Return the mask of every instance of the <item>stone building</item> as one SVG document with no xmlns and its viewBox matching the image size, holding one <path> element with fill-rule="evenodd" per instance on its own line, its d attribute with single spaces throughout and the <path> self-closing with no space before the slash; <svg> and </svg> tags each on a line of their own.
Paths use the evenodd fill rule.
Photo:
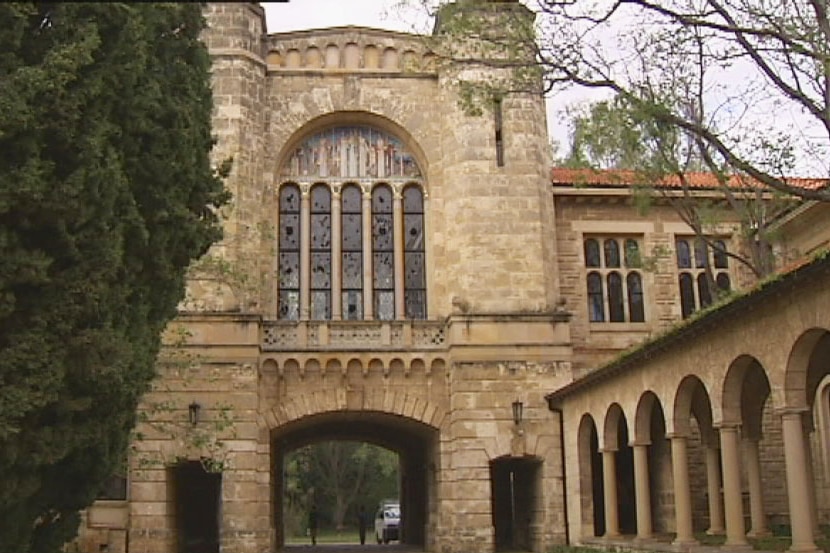
<svg viewBox="0 0 830 553">
<path fill-rule="evenodd" d="M 354 26 L 267 35 L 262 7 L 251 3 L 208 3 L 206 41 L 214 61 L 216 160 L 234 159 L 227 185 L 235 198 L 223 213 L 225 239 L 194 267 L 178 320 L 170 327 L 154 391 L 146 397 L 122 498 L 100 501 L 87 511 L 78 544 L 85 551 L 175 552 L 179 551 L 270 552 L 285 542 L 282 527 L 283 459 L 292 449 L 317 441 L 348 438 L 385 446 L 400 455 L 403 540 L 431 551 L 547 550 L 554 545 L 636 533 L 641 539 L 676 531 L 678 543 L 691 544 L 691 527 L 726 532 L 731 543 L 742 544 L 741 486 L 748 490 L 754 531 L 759 518 L 789 524 L 790 514 L 814 512 L 796 542 L 808 551 L 817 523 L 828 518 L 830 486 L 804 446 L 784 455 L 781 443 L 801 439 L 794 421 L 820 397 L 822 405 L 812 427 L 813 459 L 826 458 L 828 407 L 825 385 L 830 299 L 820 285 L 828 263 L 815 260 L 773 285 L 749 292 L 725 319 L 709 313 L 675 328 L 676 323 L 709 304 L 714 294 L 701 280 L 704 264 L 713 267 L 717 286 L 752 291 L 754 277 L 722 252 L 741 252 L 737 215 L 726 210 L 712 238 L 721 250 L 696 247 L 692 231 L 665 202 L 656 201 L 647 216 L 634 210 L 630 183 L 605 175 L 551 172 L 544 102 L 533 95 L 511 95 L 477 116 L 461 109 L 454 82 L 470 68 L 438 63 L 425 37 Z M 826 246 L 830 232 L 824 207 L 805 204 L 780 221 L 783 248 L 794 259 Z M 760 501 L 757 475 L 741 476 L 733 462 L 734 431 L 740 427 L 756 447 L 760 474 L 777 478 Z M 792 471 L 809 468 L 821 485 L 805 504 L 786 497 Z M 637 509 L 617 512 L 617 499 L 631 501 L 637 489 Z M 720 499 L 718 450 L 723 460 L 724 498 Z M 523 10 L 518 3 L 500 2 L 496 10 Z M 784 370 L 789 351 L 801 369 Z M 618 354 L 645 341 L 644 353 Z M 750 346 L 777 350 L 769 360 Z M 717 194 L 701 180 L 699 195 Z"/>
</svg>

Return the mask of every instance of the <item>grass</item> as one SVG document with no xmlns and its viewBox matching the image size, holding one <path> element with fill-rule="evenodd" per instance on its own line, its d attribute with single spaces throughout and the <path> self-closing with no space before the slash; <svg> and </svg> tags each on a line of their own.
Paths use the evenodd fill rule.
<svg viewBox="0 0 830 553">
<path fill-rule="evenodd" d="M 343 531 L 320 529 L 317 535 L 317 544 L 349 543 L 359 544 L 359 537 L 357 529 L 344 529 Z M 310 536 L 286 536 L 286 545 L 294 545 L 311 544 Z M 369 538 L 375 538 L 367 531 L 367 543 L 369 543 Z"/>
</svg>

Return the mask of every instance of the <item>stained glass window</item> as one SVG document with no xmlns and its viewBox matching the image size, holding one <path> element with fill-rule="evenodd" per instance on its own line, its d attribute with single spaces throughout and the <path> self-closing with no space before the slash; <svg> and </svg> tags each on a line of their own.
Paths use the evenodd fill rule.
<svg viewBox="0 0 830 553">
<path fill-rule="evenodd" d="M 685 318 L 692 314 L 695 310 L 695 305 L 694 286 L 692 276 L 688 273 L 685 272 L 680 274 L 679 279 L 679 284 L 681 299 L 681 309 L 683 318 Z"/>
<path fill-rule="evenodd" d="M 311 189 L 311 210 L 310 214 L 311 228 L 310 240 L 311 244 L 311 293 L 310 318 L 316 320 L 331 319 L 331 192 L 327 186 L 317 185 Z"/>
<path fill-rule="evenodd" d="M 372 192 L 372 247 L 374 304 L 375 318 L 381 320 L 391 320 L 395 318 L 394 283 L 394 237 L 392 191 L 388 186 L 382 185 L 375 187 Z"/>
<path fill-rule="evenodd" d="M 684 318 L 689 316 L 696 310 L 711 304 L 721 295 L 729 291 L 731 285 L 728 270 L 728 255 L 726 242 L 720 239 L 708 242 L 700 237 L 677 239 L 678 266 L 680 275 L 681 312 Z M 714 290 L 706 277 L 706 270 L 711 270 L 714 278 Z M 692 263 L 689 245 L 690 241 L 694 243 L 694 259 Z"/>
<path fill-rule="evenodd" d="M 412 154 L 406 149 L 398 138 L 372 127 L 345 126 L 330 128 L 313 135 L 297 146 L 283 165 L 281 171 L 282 176 L 326 177 L 345 178 L 355 177 L 366 178 L 416 178 L 421 176 L 420 170 Z"/>
<path fill-rule="evenodd" d="M 363 320 L 363 266 L 362 243 L 363 239 L 362 216 L 362 194 L 359 187 L 351 185 L 343 188 L 341 195 L 342 206 L 341 235 L 342 277 L 342 290 L 341 294 L 342 316 L 343 320 Z"/>
<path fill-rule="evenodd" d="M 611 267 L 615 268 L 620 267 L 620 259 L 619 246 L 616 240 L 608 239 L 604 241 L 605 259 L 605 266 L 610 268 Z"/>
<path fill-rule="evenodd" d="M 279 204 L 279 251 L 278 270 L 279 274 L 278 291 L 278 317 L 282 319 L 299 320 L 300 270 L 300 247 L 301 197 L 299 187 L 292 185 L 286 185 L 281 188 Z"/>
<path fill-rule="evenodd" d="M 404 241 L 404 296 L 406 317 L 413 319 L 426 319 L 426 283 L 424 237 L 424 213 L 423 196 L 421 190 L 414 186 L 408 186 L 403 193 Z"/>
<path fill-rule="evenodd" d="M 677 267 L 680 268 L 691 268 L 691 254 L 689 245 L 687 240 L 678 240 L 676 243 Z"/>
</svg>

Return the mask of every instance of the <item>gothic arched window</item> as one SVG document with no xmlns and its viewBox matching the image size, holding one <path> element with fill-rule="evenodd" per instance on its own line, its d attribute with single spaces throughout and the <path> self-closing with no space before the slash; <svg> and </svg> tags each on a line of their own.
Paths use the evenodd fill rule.
<svg viewBox="0 0 830 553">
<path fill-rule="evenodd" d="M 382 185 L 374 188 L 372 192 L 372 246 L 374 306 L 375 318 L 382 320 L 391 320 L 395 318 L 394 237 L 392 191 L 388 186 Z"/>
<path fill-rule="evenodd" d="M 426 197 L 419 166 L 402 141 L 386 132 L 367 126 L 339 126 L 322 130 L 293 145 L 278 171 L 285 181 L 279 192 L 278 286 L 277 313 L 280 319 L 341 320 L 427 318 L 425 222 Z"/>
<path fill-rule="evenodd" d="M 631 322 L 645 322 L 644 298 L 642 278 L 638 272 L 629 270 L 641 266 L 639 241 L 635 238 L 604 237 L 586 237 L 583 242 L 585 266 L 591 270 L 587 273 L 588 312 L 589 322 L 606 322 L 605 314 L 607 305 L 608 322 L 616 323 Z"/>
<path fill-rule="evenodd" d="M 332 248 L 331 217 L 331 193 L 328 187 L 324 185 L 316 185 L 311 190 L 311 231 L 310 235 L 311 245 L 311 301 L 310 318 L 314 320 L 325 320 L 331 318 L 331 289 L 332 279 L 331 252 Z"/>
<path fill-rule="evenodd" d="M 341 293 L 342 299 L 342 319 L 347 320 L 363 320 L 363 253 L 362 194 L 360 188 L 355 185 L 348 185 L 343 188 L 341 193 L 342 211 L 341 229 L 342 283 Z"/>
<path fill-rule="evenodd" d="M 301 197 L 299 188 L 294 185 L 286 185 L 280 190 L 279 203 L 279 253 L 278 286 L 279 290 L 278 309 L 278 317 L 282 319 L 299 320 L 300 290 L 300 234 L 301 212 Z"/>
<path fill-rule="evenodd" d="M 424 215 L 423 196 L 421 190 L 414 186 L 409 186 L 404 189 L 403 196 L 404 240 L 404 276 L 405 312 L 407 318 L 416 319 L 426 318 L 426 283 L 424 233 Z"/>
</svg>

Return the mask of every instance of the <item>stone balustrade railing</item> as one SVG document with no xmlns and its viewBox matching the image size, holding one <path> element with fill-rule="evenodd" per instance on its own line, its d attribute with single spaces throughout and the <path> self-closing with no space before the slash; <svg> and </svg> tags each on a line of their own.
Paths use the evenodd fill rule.
<svg viewBox="0 0 830 553">
<path fill-rule="evenodd" d="M 308 349 L 357 350 L 373 350 L 392 349 L 441 350 L 446 348 L 446 321 L 411 321 L 267 321 L 262 324 L 261 345 L 262 351 L 291 351 Z"/>
</svg>

